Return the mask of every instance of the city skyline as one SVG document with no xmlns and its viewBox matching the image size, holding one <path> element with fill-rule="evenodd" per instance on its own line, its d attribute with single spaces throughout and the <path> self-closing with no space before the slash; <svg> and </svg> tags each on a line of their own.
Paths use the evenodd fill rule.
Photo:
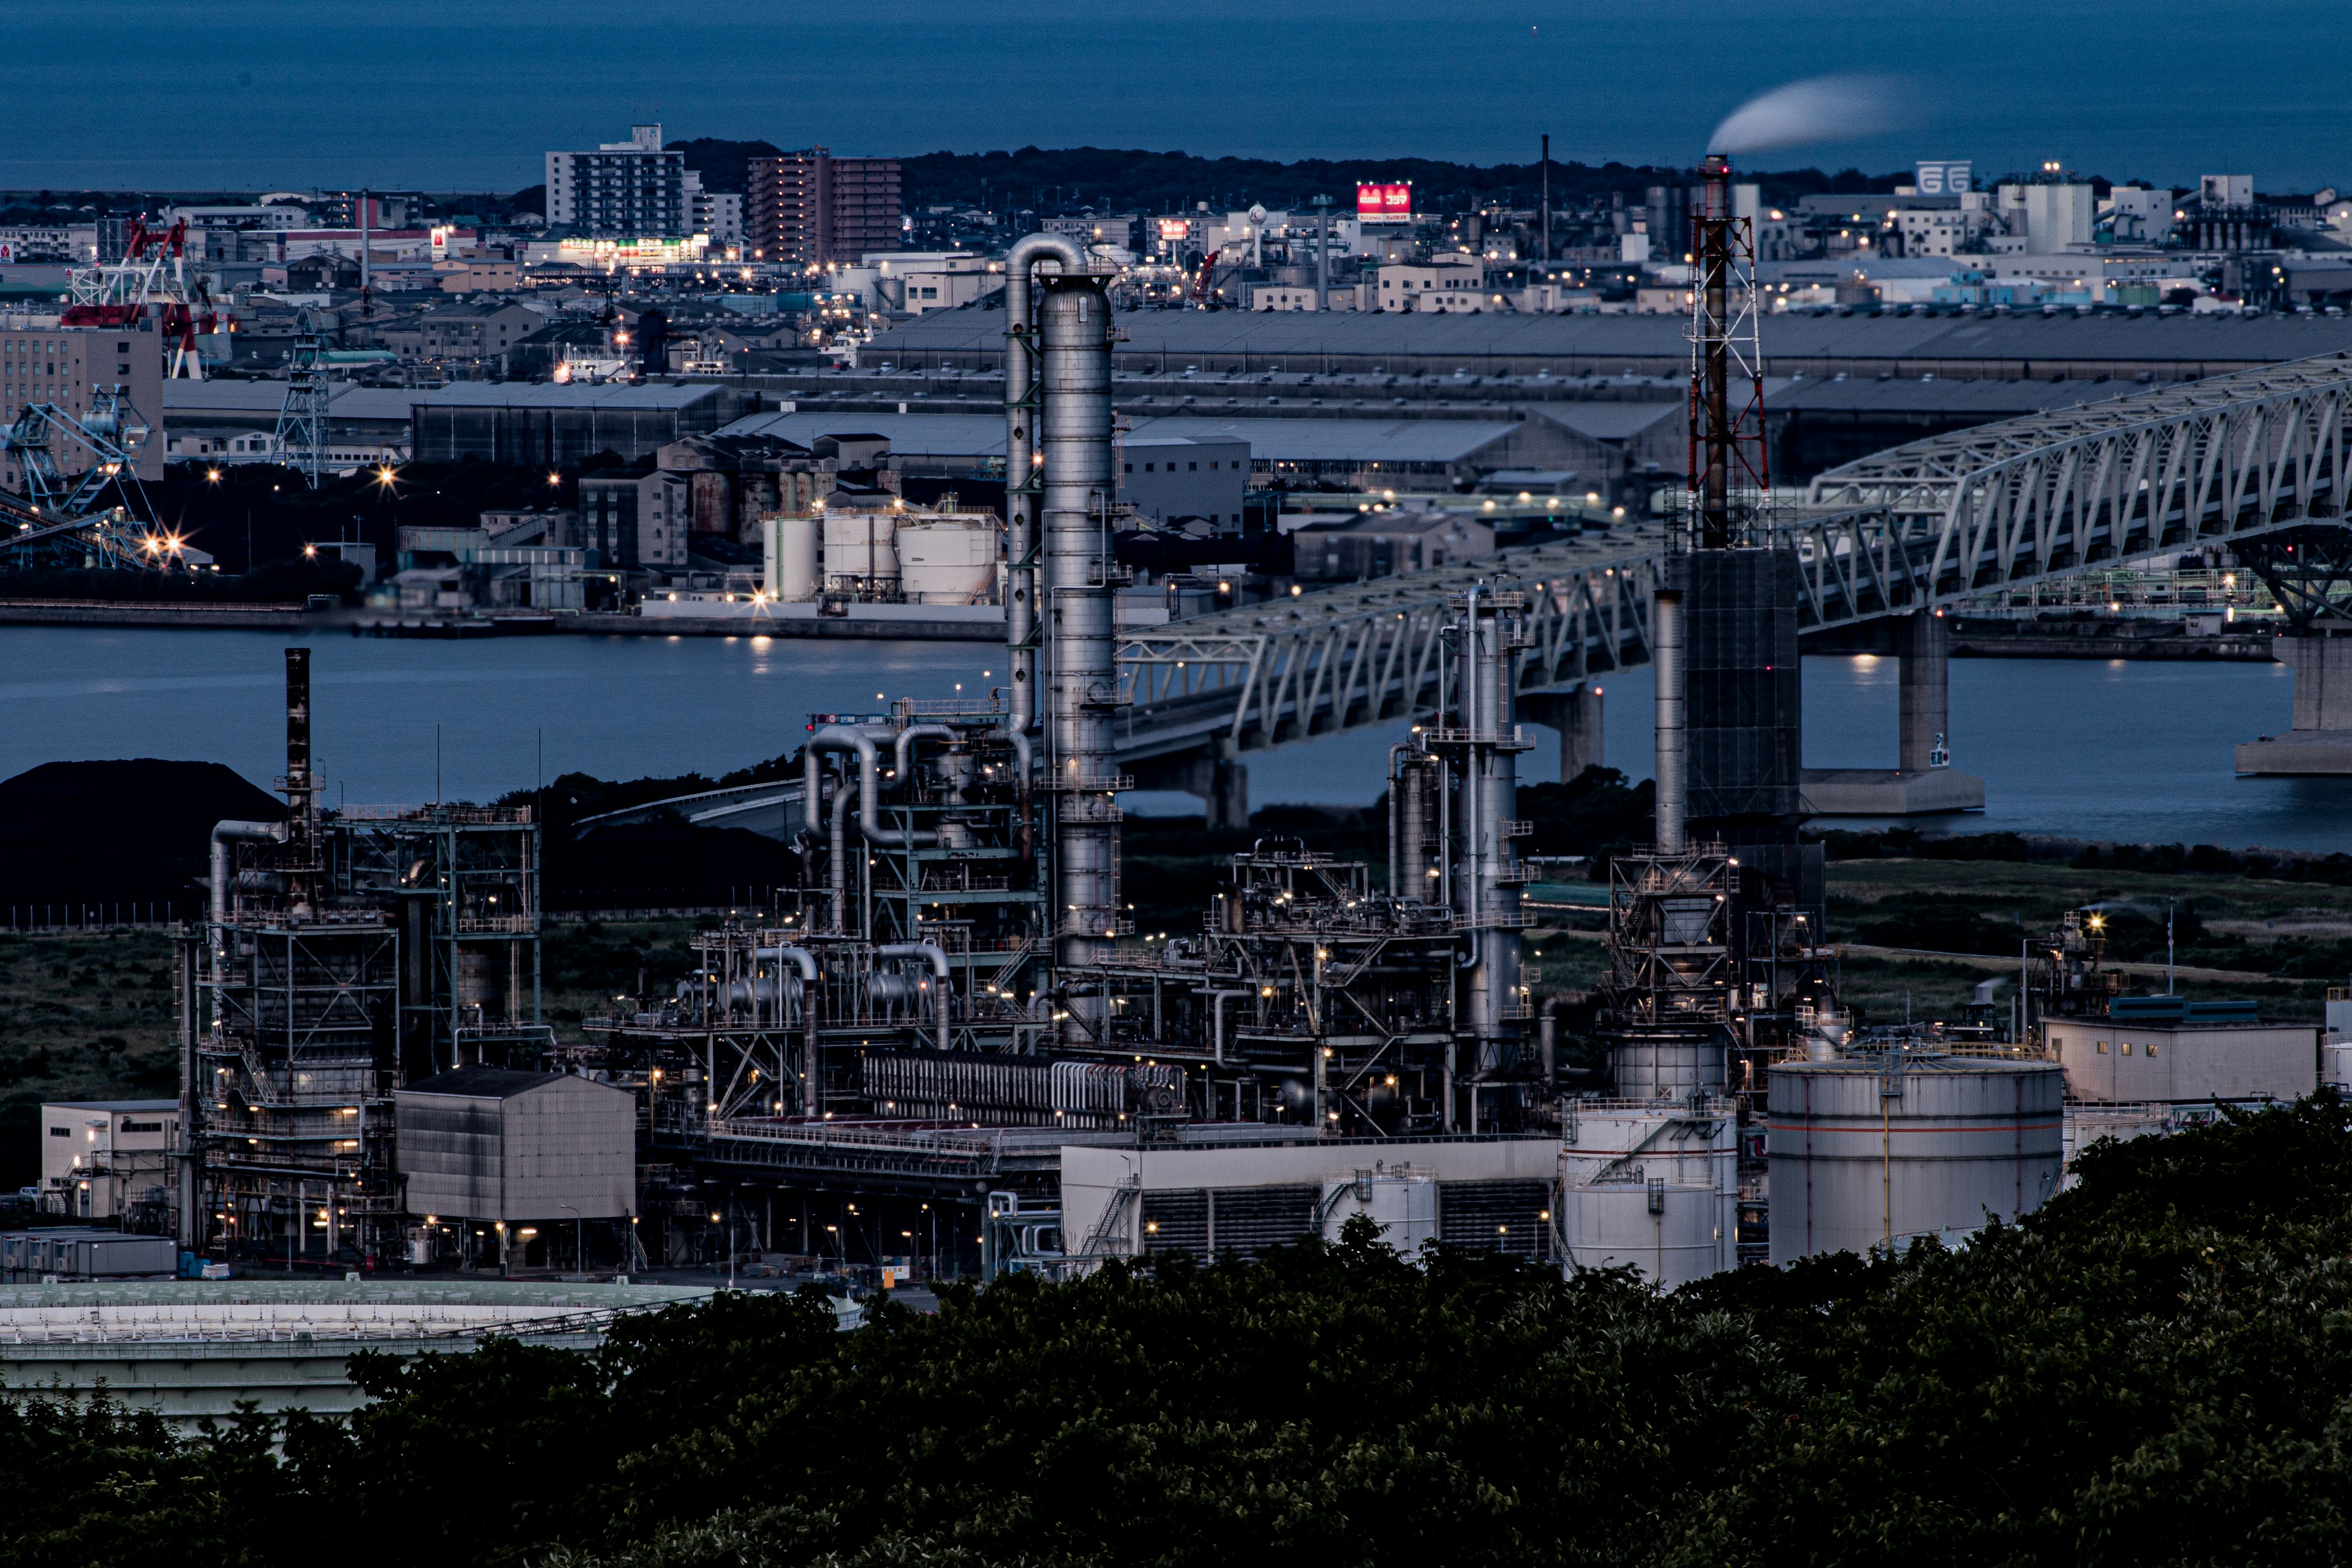
<svg viewBox="0 0 2352 1568">
<path fill-rule="evenodd" d="M 981 20 L 933 0 L 855 21 L 727 0 L 651 10 L 585 0 L 552 32 L 545 10 L 500 0 L 457 6 L 436 0 L 391 15 L 340 0 L 300 16 L 248 0 L 199 7 L 182 0 L 32 1 L 13 18 L 17 47 L 0 68 L 1 184 L 29 188 L 272 189 L 316 183 L 513 191 L 534 184 L 543 149 L 607 140 L 616 121 L 659 118 L 676 136 L 755 138 L 885 156 L 1039 145 L 1176 148 L 1202 155 L 1526 162 L 1545 132 L 1562 161 L 1694 163 L 1714 125 L 1753 95 L 1811 76 L 1871 73 L 1895 79 L 1903 111 L 1889 130 L 1766 153 L 1759 166 L 1895 169 L 1919 157 L 1969 157 L 1986 174 L 2053 160 L 2087 173 L 2183 184 L 2210 171 L 2250 172 L 2265 190 L 2332 184 L 2352 118 L 2317 68 L 2278 69 L 2272 44 L 2315 62 L 2352 38 L 2352 16 L 2309 3 L 2269 7 L 2237 52 L 2184 48 L 2211 20 L 2176 0 L 2137 13 L 2128 36 L 2099 7 L 1996 0 L 1962 18 L 1916 5 L 1862 16 L 1819 0 L 1752 14 L 1608 0 L 1507 5 L 1478 0 L 1428 15 L 1310 0 L 1274 16 L 1222 1 L 1066 27 L 1061 12 L 1020 0 Z M 138 39 L 109 58 L 110 94 L 91 95 L 86 62 L 92 36 Z"/>
</svg>

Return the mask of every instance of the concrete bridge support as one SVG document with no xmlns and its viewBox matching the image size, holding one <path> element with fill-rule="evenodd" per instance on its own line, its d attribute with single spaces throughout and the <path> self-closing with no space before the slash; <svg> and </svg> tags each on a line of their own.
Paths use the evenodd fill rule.
<svg viewBox="0 0 2352 1568">
<path fill-rule="evenodd" d="M 1917 611 L 1892 622 L 1893 646 L 1899 662 L 1897 768 L 1891 772 L 1874 769 L 1805 769 L 1803 798 L 1811 814 L 1826 816 L 1887 816 L 1932 815 L 1983 808 L 1986 791 L 1982 778 L 1950 768 L 1949 620 L 1935 611 Z"/>
<path fill-rule="evenodd" d="M 1220 739 L 1214 750 L 1143 761 L 1133 765 L 1139 788 L 1186 792 L 1203 799 L 1208 830 L 1246 830 L 1250 822 L 1246 766 L 1235 760 L 1231 740 Z"/>
<path fill-rule="evenodd" d="M 1557 730 L 1559 736 L 1559 778 L 1563 783 L 1572 782 L 1589 767 L 1604 766 L 1602 688 L 1582 684 L 1570 691 L 1521 693 L 1516 700 L 1518 719 Z"/>
<path fill-rule="evenodd" d="M 2352 636 L 2282 635 L 2273 639 L 2273 656 L 2294 670 L 2294 707 L 2291 731 L 2239 745 L 2235 751 L 2235 769 L 2241 774 L 2296 775 L 2352 774 Z"/>
</svg>

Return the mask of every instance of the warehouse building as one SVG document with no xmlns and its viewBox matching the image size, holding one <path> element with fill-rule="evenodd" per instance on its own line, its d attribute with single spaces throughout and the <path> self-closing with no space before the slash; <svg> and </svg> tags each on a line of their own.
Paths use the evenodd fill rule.
<svg viewBox="0 0 2352 1568">
<path fill-rule="evenodd" d="M 713 384 L 460 384 L 404 395 L 412 400 L 413 456 L 420 462 L 486 461 L 570 467 L 608 451 L 625 461 L 640 460 L 685 437 L 715 431 L 756 408 L 759 395 Z"/>
<path fill-rule="evenodd" d="M 1764 317 L 1759 328 L 1764 356 L 1774 374 L 1950 379 L 2185 380 L 2352 349 L 2352 317 L 2187 314 L 1787 313 Z M 1139 374 L 1294 373 L 1392 376 L 1688 376 L 1687 321 L 1678 315 L 1559 315 L 1139 310 L 1119 314 L 1116 369 Z M 860 366 L 893 365 L 899 371 L 992 371 L 1002 361 L 1003 318 L 983 305 L 930 313 L 883 333 L 859 353 Z"/>
</svg>

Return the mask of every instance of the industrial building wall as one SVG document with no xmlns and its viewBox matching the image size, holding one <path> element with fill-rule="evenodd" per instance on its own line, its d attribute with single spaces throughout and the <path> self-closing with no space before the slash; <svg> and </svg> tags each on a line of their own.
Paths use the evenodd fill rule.
<svg viewBox="0 0 2352 1568">
<path fill-rule="evenodd" d="M 1265 1226 L 1265 1205 L 1273 1204 L 1278 1219 L 1286 1191 L 1320 1192 L 1326 1183 L 1351 1180 L 1375 1165 L 1405 1166 L 1440 1182 L 1442 1194 L 1465 1183 L 1464 1214 L 1475 1215 L 1496 1202 L 1517 1214 L 1528 1191 L 1549 1191 L 1557 1175 L 1559 1142 L 1548 1138 L 1500 1138 L 1444 1142 L 1388 1142 L 1376 1147 L 1310 1141 L 1281 1144 L 1201 1145 L 1163 1149 L 1066 1146 L 1062 1151 L 1061 1189 L 1065 1236 L 1073 1249 L 1086 1244 L 1122 1190 L 1140 1184 L 1142 1202 L 1128 1210 L 1120 1251 L 1141 1252 L 1150 1242 L 1165 1247 L 1193 1233 L 1203 1239 L 1181 1244 L 1197 1250 L 1207 1247 L 1213 1203 L 1235 1215 L 1243 1231 L 1214 1226 L 1215 1250 L 1238 1247 L 1244 1234 L 1253 1247 L 1272 1243 L 1257 1239 Z M 1515 1192 L 1499 1199 L 1466 1192 L 1496 1184 L 1509 1185 Z M 1496 1224 L 1518 1227 L 1527 1222 L 1505 1218 L 1462 1221 L 1486 1225 L 1490 1240 Z M 1312 1231 L 1311 1213 L 1284 1240 Z M 1257 1194 L 1245 1202 L 1234 1194 Z"/>
<path fill-rule="evenodd" d="M 1686 557 L 1688 777 L 1687 818 L 1704 833 L 1731 831 L 1733 823 L 1793 819 L 1800 814 L 1801 692 L 1796 613 L 1801 589 L 1795 555 L 1782 549 L 1698 551 Z"/>
<path fill-rule="evenodd" d="M 567 1077 L 503 1100 L 506 1171 L 502 1218 L 547 1220 L 614 1218 L 631 1215 L 634 1205 L 636 1113 L 634 1097 L 627 1090 L 582 1079 Z"/>
<path fill-rule="evenodd" d="M 405 1203 L 410 1213 L 485 1219 L 504 1218 L 501 1200 L 503 1124 L 499 1102 L 495 1099 L 394 1093 L 398 1163 L 405 1181 Z"/>
<path fill-rule="evenodd" d="M 2291 1100 L 2315 1092 L 2318 1082 L 2319 1031 L 2309 1026 L 2249 1026 L 2177 1028 L 2107 1019 L 2051 1019 L 2044 1025 L 2047 1040 L 2064 1070 L 2069 1093 L 2078 1100 L 2124 1103 L 2256 1099 Z"/>
</svg>

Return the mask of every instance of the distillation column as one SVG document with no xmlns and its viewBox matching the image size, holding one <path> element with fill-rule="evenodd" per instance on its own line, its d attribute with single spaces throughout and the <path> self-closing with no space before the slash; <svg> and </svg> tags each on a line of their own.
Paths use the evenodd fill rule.
<svg viewBox="0 0 2352 1568">
<path fill-rule="evenodd" d="M 1041 342 L 1042 563 L 1046 740 L 1054 800 L 1057 967 L 1064 973 L 1107 959 L 1121 923 L 1118 901 L 1119 837 L 1112 794 L 1117 789 L 1114 721 L 1119 706 L 1108 516 L 1117 494 L 1112 440 L 1111 315 L 1102 279 L 1078 271 L 1042 278 L 1037 306 Z M 1103 1005 L 1100 996 L 1069 996 L 1067 1036 L 1075 1043 L 1099 1038 Z"/>
<path fill-rule="evenodd" d="M 1463 598 L 1457 657 L 1458 729 L 1444 735 L 1455 757 L 1455 873 L 1453 882 L 1454 921 L 1468 945 L 1468 965 L 1461 976 L 1462 1010 L 1457 1026 L 1472 1049 L 1468 1130 L 1477 1131 L 1504 1110 L 1493 1090 L 1518 1064 L 1521 1022 L 1528 1011 L 1522 985 L 1522 876 L 1514 848 L 1517 752 L 1528 749 L 1512 721 L 1515 649 L 1518 642 L 1520 595 L 1474 589 Z"/>
</svg>

